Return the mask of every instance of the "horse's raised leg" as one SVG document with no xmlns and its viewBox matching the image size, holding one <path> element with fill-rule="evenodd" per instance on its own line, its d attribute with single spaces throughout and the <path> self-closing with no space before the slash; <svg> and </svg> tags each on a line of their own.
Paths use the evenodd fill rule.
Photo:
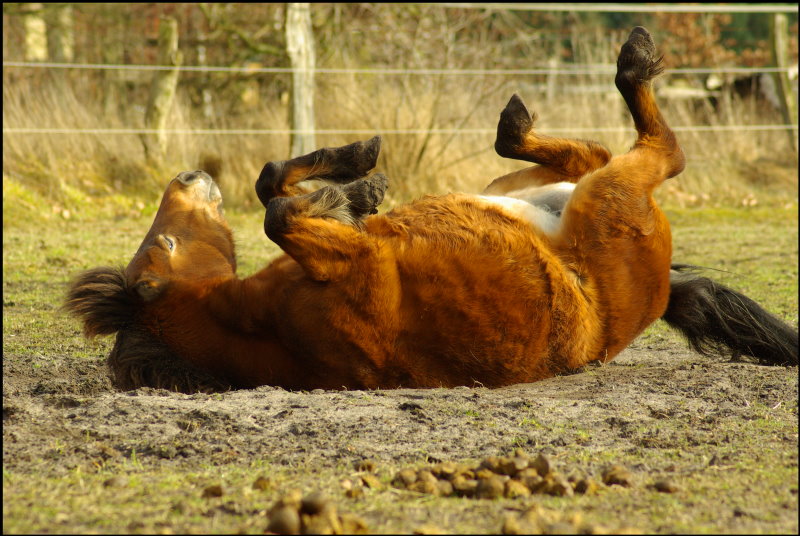
<svg viewBox="0 0 800 536">
<path fill-rule="evenodd" d="M 552 137 L 539 134 L 533 128 L 537 114 L 531 114 L 519 96 L 514 94 L 502 113 L 498 124 L 495 151 L 503 157 L 533 162 L 539 165 L 508 174 L 494 180 L 484 191 L 484 195 L 502 195 L 525 188 L 545 185 L 560 182 L 576 182 L 585 175 L 604 166 L 611 159 L 611 153 L 599 143 L 588 140 L 576 140 Z"/>
<path fill-rule="evenodd" d="M 363 179 L 376 165 L 382 139 L 378 135 L 369 140 L 335 148 L 325 148 L 285 161 L 266 163 L 254 187 L 266 210 L 264 226 L 266 235 L 303 267 L 310 278 L 317 280 L 329 280 L 349 271 L 347 258 L 368 243 L 360 233 L 362 219 L 375 213 L 383 198 L 388 182 L 384 175 L 378 173 Z M 308 194 L 296 184 L 312 179 L 334 182 Z"/>
<path fill-rule="evenodd" d="M 335 148 L 323 148 L 308 154 L 284 161 L 268 162 L 262 170 L 255 186 L 258 197 L 266 208 L 271 198 L 299 195 L 307 192 L 296 186 L 300 181 L 316 179 L 337 183 L 347 183 L 365 176 L 375 167 L 380 150 L 381 142 L 380 136 L 375 136 L 369 140 Z"/>
<path fill-rule="evenodd" d="M 648 31 L 641 27 L 636 27 L 632 31 L 627 41 L 622 47 L 618 58 L 615 84 L 623 97 L 630 111 L 638 134 L 638 138 L 630 154 L 638 151 L 637 155 L 648 153 L 657 155 L 657 160 L 667 167 L 664 171 L 665 177 L 660 177 L 659 183 L 666 178 L 674 177 L 684 169 L 685 157 L 677 142 L 674 134 L 667 125 L 656 103 L 652 87 L 652 80 L 663 71 L 662 57 L 657 57 L 654 43 Z"/>
<path fill-rule="evenodd" d="M 343 186 L 329 185 L 309 194 L 291 197 L 275 197 L 268 201 L 264 224 L 266 235 L 300 264 L 311 278 L 317 280 L 328 280 L 351 269 L 347 266 L 351 258 L 362 257 L 363 249 L 372 247 L 359 230 L 361 220 L 368 215 L 377 212 L 377 207 L 381 202 L 388 184 L 387 177 L 378 173 L 364 179 L 357 180 Z"/>
<path fill-rule="evenodd" d="M 680 173 L 684 169 L 685 158 L 674 134 L 665 121 L 657 105 L 652 87 L 652 79 L 663 71 L 661 58 L 655 55 L 655 46 L 649 34 L 644 28 L 636 27 L 621 49 L 617 64 L 615 83 L 629 108 L 638 134 L 636 141 L 628 153 L 616 157 L 603 167 L 589 174 L 577 184 L 571 202 L 580 212 L 582 224 L 609 229 L 622 225 L 647 235 L 651 230 L 656 211 L 661 214 L 651 197 L 653 190 L 665 180 Z M 617 213 L 622 219 L 608 216 Z"/>
<path fill-rule="evenodd" d="M 396 313 L 400 306 L 401 288 L 394 250 L 362 229 L 361 219 L 374 212 L 382 200 L 388 181 L 381 173 L 343 185 L 329 185 L 309 194 L 291 197 L 275 197 L 268 202 L 264 225 L 266 233 L 294 262 L 283 256 L 268 268 L 294 274 L 281 278 L 298 291 L 284 301 L 283 310 L 278 313 L 290 318 L 285 324 L 295 328 L 286 338 L 318 358 L 320 368 L 330 373 L 322 382 L 331 382 L 328 388 L 338 388 L 344 385 L 359 385 L 374 389 L 380 385 L 376 373 L 391 353 L 398 328 Z M 313 285 L 303 281 L 294 286 L 297 264 L 309 280 L 325 284 Z"/>
<path fill-rule="evenodd" d="M 630 109 L 638 134 L 637 141 L 628 153 L 615 157 L 603 167 L 583 177 L 578 183 L 562 215 L 560 229 L 553 241 L 565 266 L 574 273 L 582 291 L 596 311 L 601 311 L 602 337 L 597 356 L 585 356 L 586 362 L 595 359 L 609 360 L 629 344 L 642 330 L 662 315 L 666 308 L 670 291 L 671 236 L 668 221 L 652 197 L 653 190 L 667 178 L 674 176 L 683 169 L 684 157 L 674 135 L 665 122 L 655 101 L 651 80 L 662 70 L 661 59 L 655 56 L 655 45 L 646 30 L 636 27 L 621 49 L 615 83 Z M 578 366 L 584 364 L 574 359 L 569 365 Z"/>
</svg>

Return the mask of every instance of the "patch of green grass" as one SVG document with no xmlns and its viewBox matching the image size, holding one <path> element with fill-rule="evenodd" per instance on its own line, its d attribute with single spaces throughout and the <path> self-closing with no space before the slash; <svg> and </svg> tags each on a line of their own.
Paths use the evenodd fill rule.
<svg viewBox="0 0 800 536">
<path fill-rule="evenodd" d="M 54 189 L 34 188 L 4 174 L 3 179 L 3 228 L 24 228 L 32 226 L 55 226 L 73 221 L 86 222 L 124 218 L 153 217 L 160 203 L 157 194 L 144 198 L 118 194 L 105 194 L 101 196 L 94 196 L 68 184 L 50 185 L 58 191 L 57 198 L 51 198 L 41 192 Z"/>
<path fill-rule="evenodd" d="M 5 531 L 9 533 L 23 533 L 34 532 L 44 527 L 76 533 L 98 532 L 115 533 L 126 532 L 161 533 L 167 528 L 176 533 L 213 532 L 264 532 L 267 522 L 263 510 L 278 498 L 276 489 L 262 491 L 251 488 L 259 470 L 246 467 L 224 466 L 195 471 L 177 471 L 145 469 L 133 460 L 127 467 L 123 465 L 94 473 L 72 470 L 65 477 L 36 479 L 36 486 L 32 482 L 10 477 L 4 479 L 4 487 L 9 478 L 15 482 L 14 493 L 5 497 L 4 514 L 15 512 L 22 504 L 27 506 L 28 516 L 4 515 Z M 219 498 L 203 498 L 204 488 L 216 484 L 222 485 L 224 494 Z M 222 510 L 226 515 L 217 515 Z"/>
<path fill-rule="evenodd" d="M 790 322 L 797 323 L 798 301 L 798 211 L 796 207 L 788 209 L 742 209 L 672 210 L 667 212 L 673 232 L 673 262 L 692 264 L 709 268 L 705 275 L 737 290 L 756 300 L 772 312 Z"/>
<path fill-rule="evenodd" d="M 673 239 L 673 262 L 704 267 L 703 275 L 743 293 L 758 302 L 768 310 L 788 322 L 796 325 L 798 321 L 798 211 L 796 206 L 788 209 L 756 208 L 671 209 L 666 211 L 671 224 Z M 637 344 L 660 349 L 682 342 L 681 336 L 662 321 L 657 321 L 647 328 L 637 340 Z"/>
<path fill-rule="evenodd" d="M 525 417 L 519 422 L 519 426 L 525 427 L 540 428 L 545 427 L 538 421 L 532 417 Z"/>
</svg>

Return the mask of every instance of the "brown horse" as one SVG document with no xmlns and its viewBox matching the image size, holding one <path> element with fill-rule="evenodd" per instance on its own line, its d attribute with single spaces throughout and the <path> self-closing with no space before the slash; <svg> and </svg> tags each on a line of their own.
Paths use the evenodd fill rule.
<svg viewBox="0 0 800 536">
<path fill-rule="evenodd" d="M 495 148 L 501 156 L 534 162 L 539 165 L 494 180 L 482 195 L 452 194 L 422 199 L 376 216 L 388 182 L 382 174 L 367 175 L 377 162 L 380 138 L 265 165 L 255 189 L 266 209 L 265 232 L 286 253 L 246 280 L 237 278 L 232 234 L 220 210 L 221 195 L 212 178 L 202 171 L 183 172 L 170 182 L 149 233 L 125 270 L 100 267 L 80 275 L 70 289 L 65 307 L 83 319 L 85 335 L 118 334 L 109 362 L 115 385 L 122 389 L 149 386 L 189 391 L 276 385 L 290 389 L 432 387 L 481 384 L 488 387 L 535 381 L 613 358 L 660 316 L 682 331 L 697 350 L 743 352 L 771 364 L 797 363 L 797 332 L 742 295 L 672 264 L 670 226 L 651 196 L 656 186 L 684 169 L 684 155 L 655 102 L 650 82 L 662 69 L 651 38 L 644 28 L 635 28 L 621 50 L 615 82 L 633 117 L 638 137 L 630 152 L 614 157 L 598 143 L 546 137 L 533 131 L 534 119 L 516 95 L 501 114 Z M 307 194 L 300 183 L 313 178 L 331 184 Z"/>
</svg>

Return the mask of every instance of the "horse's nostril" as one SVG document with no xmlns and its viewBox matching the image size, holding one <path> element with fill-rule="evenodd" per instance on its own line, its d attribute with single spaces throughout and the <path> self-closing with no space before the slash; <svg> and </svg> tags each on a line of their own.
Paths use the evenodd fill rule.
<svg viewBox="0 0 800 536">
<path fill-rule="evenodd" d="M 189 185 L 194 183 L 198 180 L 209 182 L 213 179 L 205 172 L 201 170 L 197 170 L 195 171 L 188 171 L 180 173 L 176 178 L 182 183 L 188 186 Z"/>
<path fill-rule="evenodd" d="M 180 182 L 186 185 L 188 185 L 194 182 L 198 179 L 198 175 L 194 172 L 182 172 L 176 177 Z"/>
</svg>

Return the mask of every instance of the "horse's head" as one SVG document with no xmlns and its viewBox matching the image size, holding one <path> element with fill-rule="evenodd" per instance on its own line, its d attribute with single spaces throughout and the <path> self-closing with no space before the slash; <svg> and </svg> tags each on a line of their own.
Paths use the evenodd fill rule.
<svg viewBox="0 0 800 536">
<path fill-rule="evenodd" d="M 221 211 L 222 198 L 219 189 L 210 176 L 202 171 L 189 171 L 181 173 L 169 183 L 151 227 L 133 258 L 124 270 L 106 267 L 97 268 L 81 274 L 71 285 L 65 305 L 66 309 L 82 318 L 84 325 L 84 333 L 88 336 L 111 334 L 133 323 L 139 311 L 150 304 L 157 303 L 182 283 L 194 284 L 233 277 L 236 267 L 233 237 Z"/>
<path fill-rule="evenodd" d="M 232 234 L 221 212 L 222 198 L 219 189 L 210 176 L 202 171 L 182 172 L 168 185 L 153 223 L 134 257 L 125 270 L 126 279 L 144 301 L 151 301 L 160 295 L 170 283 L 176 280 L 199 280 L 230 276 L 235 273 L 236 267 Z"/>
</svg>

